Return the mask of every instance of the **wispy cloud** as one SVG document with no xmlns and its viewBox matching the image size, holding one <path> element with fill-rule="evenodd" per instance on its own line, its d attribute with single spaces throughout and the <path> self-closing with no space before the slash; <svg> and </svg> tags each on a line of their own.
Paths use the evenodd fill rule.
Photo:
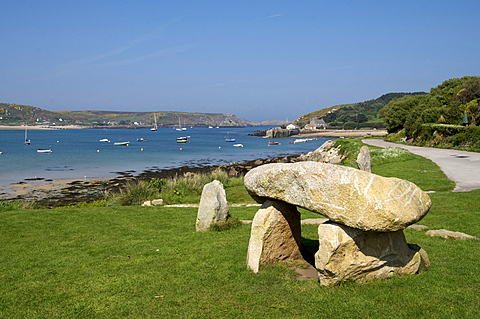
<svg viewBox="0 0 480 319">
<path fill-rule="evenodd" d="M 158 30 L 142 35 L 106 52 L 58 65 L 54 68 L 54 72 L 53 76 L 60 76 L 76 72 L 85 69 L 103 67 L 114 67 L 127 65 L 164 56 L 168 56 L 175 53 L 185 51 L 194 46 L 195 45 L 183 45 L 158 49 L 158 44 L 154 42 L 159 38 L 163 36 L 163 31 L 165 26 Z M 153 52 L 145 53 L 148 49 L 149 46 L 157 48 Z M 138 51 L 136 54 L 134 50 Z M 142 51 L 142 53 L 137 53 Z"/>
<path fill-rule="evenodd" d="M 158 52 L 131 58 L 121 61 L 108 61 L 109 59 L 117 56 L 135 47 L 140 45 L 144 42 L 152 40 L 160 36 L 152 33 L 143 35 L 107 52 L 62 64 L 55 67 L 54 72 L 57 75 L 63 75 L 77 71 L 84 68 L 101 65 L 106 66 L 125 65 L 130 63 L 134 63 L 138 61 L 145 60 L 149 56 L 152 58 L 158 55 Z"/>
<path fill-rule="evenodd" d="M 268 16 L 267 19 L 275 18 L 283 16 L 283 14 L 275 14 Z"/>
<path fill-rule="evenodd" d="M 182 52 L 186 51 L 195 46 L 196 45 L 190 44 L 192 45 L 184 45 L 173 47 L 163 49 L 150 53 L 142 55 L 131 57 L 131 58 L 114 61 L 101 62 L 94 64 L 90 64 L 90 66 L 95 67 L 112 67 L 128 65 L 147 60 L 162 57 L 166 57 L 170 56 L 175 53 Z"/>
<path fill-rule="evenodd" d="M 228 80 L 226 81 L 213 83 L 211 84 L 206 85 L 202 88 L 222 88 L 231 86 L 235 86 L 241 84 L 250 82 L 247 80 Z"/>
</svg>

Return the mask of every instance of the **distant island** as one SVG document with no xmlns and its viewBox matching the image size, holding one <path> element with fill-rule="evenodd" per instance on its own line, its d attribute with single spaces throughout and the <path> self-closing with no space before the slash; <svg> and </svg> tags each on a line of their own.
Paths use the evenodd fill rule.
<svg viewBox="0 0 480 319">
<path fill-rule="evenodd" d="M 263 124 L 240 118 L 233 114 L 215 113 L 196 113 L 165 111 L 153 112 L 130 112 L 108 111 L 50 111 L 40 108 L 32 106 L 8 103 L 0 103 L 0 126 L 35 126 L 41 128 L 93 128 L 97 127 L 101 128 L 105 127 L 114 128 L 139 128 L 152 127 L 156 124 L 159 128 L 164 127 L 235 127 L 258 126 Z"/>
</svg>

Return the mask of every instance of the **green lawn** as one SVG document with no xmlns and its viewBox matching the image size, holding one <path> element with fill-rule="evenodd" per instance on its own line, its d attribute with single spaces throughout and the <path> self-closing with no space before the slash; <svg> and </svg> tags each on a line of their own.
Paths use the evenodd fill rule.
<svg viewBox="0 0 480 319">
<path fill-rule="evenodd" d="M 451 240 L 426 236 L 423 231 L 405 230 L 408 242 L 418 244 L 428 252 L 432 268 L 421 274 L 364 283 L 348 282 L 334 287 L 322 287 L 315 280 L 299 281 L 292 270 L 282 265 L 264 267 L 258 275 L 247 270 L 245 260 L 251 226 L 245 225 L 223 232 L 195 232 L 196 208 L 148 207 L 94 207 L 90 208 L 13 210 L 0 212 L 0 318 L 360 318 L 480 318 L 480 242 Z M 408 178 L 429 190 L 438 190 L 431 196 L 433 203 L 432 209 L 420 223 L 434 229 L 445 228 L 480 237 L 478 200 L 480 192 L 456 193 L 449 192 L 449 181 L 427 160 L 417 158 L 396 164 L 398 170 L 406 172 L 420 166 L 417 161 L 423 162 L 422 174 L 412 174 Z M 230 210 L 232 216 L 241 219 L 252 219 L 258 207 L 235 207 Z M 303 225 L 302 234 L 306 242 L 315 242 L 318 238 L 316 225 Z M 378 173 L 389 170 L 389 174 L 401 175 L 383 164 L 373 169 Z M 302 218 L 313 218 L 315 214 L 302 211 Z"/>
</svg>

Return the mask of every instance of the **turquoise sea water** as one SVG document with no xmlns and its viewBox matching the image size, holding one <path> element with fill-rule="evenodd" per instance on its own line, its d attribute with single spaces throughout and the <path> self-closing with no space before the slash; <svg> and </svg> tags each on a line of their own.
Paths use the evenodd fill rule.
<svg viewBox="0 0 480 319">
<path fill-rule="evenodd" d="M 163 128 L 153 133 L 150 129 L 92 129 L 70 130 L 28 130 L 28 137 L 31 141 L 31 145 L 24 145 L 24 130 L 0 130 L 0 186 L 37 177 L 46 179 L 115 177 L 120 172 L 130 171 L 134 174 L 149 170 L 180 167 L 184 165 L 193 166 L 224 164 L 266 158 L 307 153 L 316 149 L 328 139 L 322 138 L 305 143 L 289 144 L 295 137 L 271 140 L 247 135 L 265 127 L 249 127 L 245 128 L 190 128 L 184 131 Z M 189 136 L 190 143 L 181 144 L 176 142 L 176 137 Z M 114 142 L 130 141 L 130 146 L 115 146 Z M 38 153 L 36 149 L 51 149 L 53 153 Z M 281 145 L 268 146 L 268 141 L 278 141 Z M 236 140 L 234 143 L 224 141 L 227 136 Z M 245 147 L 233 147 L 237 143 L 241 143 Z M 100 142 L 101 139 L 108 139 L 110 143 Z M 146 142 L 136 141 L 140 138 L 146 139 Z"/>
</svg>

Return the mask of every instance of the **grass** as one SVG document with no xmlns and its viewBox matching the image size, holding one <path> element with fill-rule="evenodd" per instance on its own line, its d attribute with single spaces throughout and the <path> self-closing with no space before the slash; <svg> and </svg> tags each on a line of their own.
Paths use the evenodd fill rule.
<svg viewBox="0 0 480 319">
<path fill-rule="evenodd" d="M 426 236 L 423 231 L 405 230 L 408 242 L 418 244 L 428 252 L 432 267 L 422 274 L 362 283 L 348 282 L 332 287 L 322 287 L 314 280 L 298 281 L 290 268 L 284 265 L 267 266 L 257 275 L 246 269 L 246 254 L 250 232 L 250 225 L 240 225 L 225 231 L 195 232 L 196 208 L 115 206 L 83 208 L 26 210 L 17 208 L 0 211 L 0 318 L 272 318 L 480 318 L 480 263 L 480 242 L 452 240 Z M 425 159 L 413 157 L 393 164 L 386 162 L 373 167 L 374 172 L 406 176 L 416 183 L 425 183 L 421 188 L 437 190 L 431 196 L 433 203 L 432 209 L 420 223 L 434 229 L 446 228 L 480 237 L 478 198 L 480 191 L 461 193 L 450 192 L 451 184 L 431 162 Z M 258 207 L 231 207 L 230 213 L 234 219 L 252 219 Z M 313 245 L 318 238 L 316 225 L 302 225 L 302 235 L 307 245 Z M 226 189 L 228 198 L 235 195 L 239 201 L 245 196 L 237 185 Z M 302 218 L 320 217 L 302 209 Z M 422 174 L 407 172 L 422 166 Z"/>
<path fill-rule="evenodd" d="M 244 203 L 253 202 L 250 196 L 244 191 L 243 178 L 229 178 L 227 173 L 221 169 L 217 169 L 210 173 L 200 173 L 166 179 L 156 179 L 148 181 L 134 181 L 129 183 L 117 193 L 106 193 L 106 204 L 123 206 L 132 205 L 138 205 L 147 200 L 157 199 L 162 198 L 166 204 L 186 204 L 199 202 L 204 185 L 215 180 L 221 181 L 229 196 L 229 203 Z"/>
</svg>

